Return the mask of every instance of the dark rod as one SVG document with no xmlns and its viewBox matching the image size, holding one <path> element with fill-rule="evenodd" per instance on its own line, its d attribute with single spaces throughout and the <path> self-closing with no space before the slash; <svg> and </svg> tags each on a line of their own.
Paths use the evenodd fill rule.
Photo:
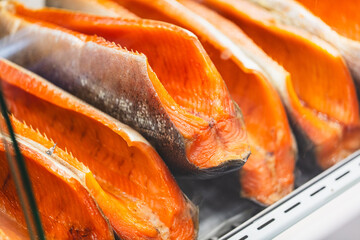
<svg viewBox="0 0 360 240">
<path fill-rule="evenodd" d="M 7 106 L 6 105 L 2 90 L 0 85 L 0 103 L 1 113 L 5 121 L 5 125 L 8 131 L 15 157 L 11 153 L 11 151 L 7 145 L 7 141 L 3 134 L 3 139 L 6 152 L 7 158 L 11 173 L 15 183 L 17 192 L 25 218 L 31 239 L 36 240 L 45 240 L 45 238 L 39 214 L 37 208 L 36 202 L 32 190 L 30 179 L 28 175 L 25 163 L 16 140 L 15 136 L 8 114 Z M 4 134 L 4 131 L 1 132 Z"/>
</svg>

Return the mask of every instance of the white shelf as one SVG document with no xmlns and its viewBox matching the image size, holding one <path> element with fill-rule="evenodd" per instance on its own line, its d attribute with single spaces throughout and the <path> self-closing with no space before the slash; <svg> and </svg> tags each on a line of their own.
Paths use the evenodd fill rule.
<svg viewBox="0 0 360 240">
<path fill-rule="evenodd" d="M 277 240 L 300 239 L 306 239 L 310 240 L 315 239 L 317 240 L 322 239 L 330 240 L 347 239 L 359 239 L 360 233 L 360 183 L 357 183 L 356 185 L 350 188 L 337 197 L 332 200 L 315 211 L 288 229 L 281 233 L 277 237 L 273 238 Z"/>
<path fill-rule="evenodd" d="M 337 233 L 341 230 L 341 226 L 359 218 L 360 214 L 360 204 L 355 207 L 349 206 L 360 202 L 359 199 L 353 201 L 349 199 L 347 200 L 348 206 L 344 207 L 346 198 L 360 198 L 360 150 L 334 166 L 315 177 L 278 202 L 262 211 L 247 221 L 221 237 L 220 239 L 240 240 L 251 239 L 271 239 L 277 237 L 281 239 L 294 239 L 292 236 L 299 236 L 297 239 L 318 239 L 314 234 L 314 238 L 309 238 L 316 230 L 319 237 L 327 238 L 333 232 Z M 331 220 L 329 216 L 331 211 L 339 216 Z M 319 228 L 320 223 L 324 228 Z M 332 227 L 334 223 L 337 228 Z M 337 219 L 339 224 L 335 224 Z M 302 233 L 305 237 L 300 237 Z M 328 224 L 328 227 L 323 225 Z"/>
</svg>

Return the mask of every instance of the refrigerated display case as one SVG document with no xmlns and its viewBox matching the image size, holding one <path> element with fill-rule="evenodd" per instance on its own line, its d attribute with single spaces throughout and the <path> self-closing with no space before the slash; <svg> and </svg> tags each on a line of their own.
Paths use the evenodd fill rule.
<svg viewBox="0 0 360 240">
<path fill-rule="evenodd" d="M 234 240 L 255 239 L 359 239 L 360 233 L 360 151 L 357 151 L 342 161 L 330 168 L 322 172 L 318 169 L 312 169 L 307 166 L 298 165 L 295 173 L 296 177 L 295 190 L 284 198 L 269 207 L 265 207 L 247 199 L 241 198 L 239 192 L 240 186 L 237 173 L 231 173 L 215 179 L 205 180 L 197 180 L 178 178 L 177 180 L 184 193 L 199 207 L 200 213 L 199 239 L 230 239 Z M 37 0 L 21 0 L 29 6 L 38 7 L 43 5 L 45 1 Z M 4 46 L 0 44 L 0 55 L 5 55 L 5 50 L 15 51 L 18 45 Z"/>
</svg>

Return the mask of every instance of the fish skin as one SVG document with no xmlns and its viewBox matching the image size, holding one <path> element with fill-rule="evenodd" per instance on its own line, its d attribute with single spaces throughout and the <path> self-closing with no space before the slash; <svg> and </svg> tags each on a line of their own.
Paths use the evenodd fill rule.
<svg viewBox="0 0 360 240">
<path fill-rule="evenodd" d="M 266 205 L 271 204 L 287 194 L 293 189 L 294 178 L 293 173 L 297 150 L 295 140 L 291 132 L 284 108 L 276 91 L 269 82 L 269 78 L 285 82 L 289 75 L 285 70 L 270 58 L 260 49 L 233 23 L 211 10 L 193 1 L 181 0 L 144 1 L 140 0 L 133 1 L 117 0 L 120 5 L 126 7 L 141 17 L 164 21 L 181 26 L 196 34 L 227 84 L 233 98 L 243 110 L 245 122 L 249 124 L 247 128 L 249 142 L 252 154 L 241 170 L 240 180 L 242 184 L 242 195 Z M 249 128 L 250 124 L 258 120 L 254 115 L 260 108 L 266 108 L 266 116 L 269 121 L 276 124 L 268 124 L 267 127 L 261 126 Z M 247 86 L 244 82 L 248 82 L 249 88 L 247 92 L 252 91 L 256 94 L 262 95 L 263 100 L 255 100 L 257 104 L 249 93 L 241 96 L 238 90 L 240 84 Z M 236 66 L 237 69 L 229 68 L 229 62 Z M 254 169 L 252 166 L 257 164 L 261 166 Z M 257 130 L 269 127 L 263 132 Z M 269 141 L 271 131 L 275 132 Z M 263 139 L 269 139 L 266 145 Z M 260 55 L 257 60 L 253 55 Z M 260 167 L 263 171 L 257 171 Z M 258 89 L 257 93 L 254 88 Z"/>
<path fill-rule="evenodd" d="M 243 110 L 245 122 L 247 125 L 248 137 L 251 148 L 251 155 L 247 162 L 240 171 L 241 195 L 251 199 L 262 205 L 270 205 L 277 201 L 291 192 L 294 186 L 294 174 L 295 162 L 297 158 L 297 146 L 287 118 L 285 109 L 276 90 L 271 84 L 270 78 L 286 79 L 289 75 L 285 70 L 269 57 L 249 38 L 233 23 L 205 6 L 190 0 L 179 0 L 180 3 L 203 18 L 215 27 L 237 47 L 237 51 L 242 51 L 245 55 L 242 59 L 236 54 L 232 53 L 231 48 L 227 49 L 230 58 L 224 61 L 233 60 L 242 71 L 247 74 L 245 79 L 235 79 L 252 85 L 245 91 L 254 93 L 242 95 L 234 83 L 235 74 L 232 74 L 231 78 L 225 77 L 227 69 L 222 70 L 223 65 L 215 55 L 220 55 L 220 59 L 225 57 L 220 54 L 220 46 L 217 54 L 210 55 L 228 85 L 231 95 Z M 261 111 L 261 116 L 255 115 L 257 111 Z M 262 100 L 257 99 L 256 94 L 260 95 Z M 254 55 L 258 55 L 258 58 L 253 58 Z M 253 64 L 249 68 L 249 62 Z M 254 122 L 258 124 L 254 128 Z M 265 131 L 259 131 L 259 129 L 265 129 Z M 205 46 L 208 44 L 204 41 Z M 270 72 L 266 71 L 271 68 Z"/>
<path fill-rule="evenodd" d="M 30 24 L 24 21 L 18 26 L 6 26 L 9 32 L 14 31 L 13 27 L 18 28 L 19 26 L 32 28 L 33 32 L 38 32 L 32 42 L 32 46 L 24 49 L 18 55 L 14 55 L 9 59 L 29 69 L 50 80 L 57 85 L 90 103 L 123 122 L 129 124 L 142 134 L 152 143 L 173 171 L 181 175 L 203 177 L 212 177 L 216 175 L 223 174 L 230 169 L 238 169 L 244 164 L 250 153 L 246 141 L 246 135 L 241 114 L 235 104 L 229 103 L 230 109 L 234 115 L 230 117 L 229 121 L 233 121 L 239 129 L 239 136 L 237 140 L 242 149 L 240 153 L 228 154 L 229 159 L 225 158 L 221 159 L 221 163 L 211 167 L 199 167 L 188 161 L 188 147 L 193 145 L 194 139 L 182 136 L 174 124 L 152 84 L 150 78 L 155 78 L 156 74 L 151 70 L 144 55 L 127 51 L 115 45 L 93 37 L 92 41 L 88 39 L 77 39 L 68 31 L 52 26 L 51 32 L 54 36 L 48 37 L 41 29 L 48 24 L 42 23 Z M 107 62 L 107 68 L 105 69 L 99 66 L 98 62 Z M 8 14 L 8 22 L 15 20 Z M 89 60 L 89 54 L 98 60 Z M 77 37 L 86 38 L 78 33 Z M 80 77 L 81 81 L 72 80 Z M 51 40 L 54 45 L 49 47 Z M 74 57 L 68 59 L 69 54 Z M 103 80 L 99 83 L 98 78 Z M 62 64 L 64 59 L 68 60 Z M 63 49 L 57 51 L 53 49 Z"/>
<path fill-rule="evenodd" d="M 59 30 L 55 31 L 53 36 L 49 36 L 42 31 L 40 26 L 30 25 L 28 37 L 33 38 L 32 45 L 8 59 L 40 75 L 65 90 L 90 103 L 113 117 L 122 119 L 123 123 L 131 123 L 136 130 L 143 129 L 142 133 L 152 142 L 158 141 L 156 145 L 157 149 L 166 149 L 163 155 L 168 159 L 174 159 L 175 166 L 181 169 L 189 168 L 195 171 L 194 167 L 188 164 L 177 166 L 175 165 L 180 162 L 180 156 L 184 156 L 185 151 L 184 140 L 182 136 L 175 130 L 176 128 L 171 122 L 167 114 L 163 109 L 155 91 L 147 76 L 146 59 L 144 55 L 140 55 L 136 56 L 132 54 L 121 50 L 125 54 L 113 59 L 108 68 L 103 68 L 98 65 L 98 62 L 106 61 L 101 59 L 106 58 L 111 51 L 105 47 L 99 47 L 94 43 L 90 42 L 84 43 L 80 40 L 70 35 L 62 37 L 62 31 Z M 113 75 L 112 71 L 121 72 L 122 76 L 117 76 L 117 79 L 132 79 L 120 86 L 117 81 L 110 79 L 103 79 L 100 83 L 95 76 L 99 75 L 102 76 Z M 84 63 L 90 54 L 97 61 L 93 61 L 90 65 Z M 120 90 L 115 95 L 108 91 L 108 88 Z M 73 50 L 72 45 L 81 45 L 81 50 Z M 80 91 L 76 89 L 83 84 L 88 87 Z M 18 31 L 14 25 L 9 28 L 9 33 L 13 31 Z M 80 81 L 72 81 L 74 76 L 82 78 Z M 79 69 L 80 74 L 72 72 L 75 68 Z M 140 89 L 136 96 L 133 93 L 135 89 Z M 67 61 L 62 63 L 64 59 L 68 59 L 68 56 L 73 56 Z M 130 67 L 127 66 L 121 62 L 128 62 Z M 148 119 L 157 119 L 151 123 Z M 23 30 L 27 26 L 21 26 Z M 91 74 L 97 70 L 97 74 Z M 103 97 L 106 92 L 106 99 Z M 82 63 L 81 67 L 77 63 Z M 109 85 L 104 87 L 105 83 Z M 53 43 L 52 47 L 49 43 Z M 153 129 L 149 128 L 153 125 Z M 120 95 L 121 99 L 117 96 Z"/>
<path fill-rule="evenodd" d="M 194 238 L 197 233 L 197 215 L 198 209 L 184 196 L 166 167 L 158 155 L 148 142 L 139 134 L 127 126 L 70 95 L 52 84 L 30 72 L 4 59 L 0 61 L 0 77 L 3 81 L 4 92 L 8 100 L 9 109 L 20 119 L 25 119 L 37 128 L 42 129 L 51 137 L 56 140 L 59 146 L 66 146 L 74 152 L 82 160 L 87 159 L 83 162 L 91 163 L 92 156 L 79 156 L 81 147 L 77 141 L 85 143 L 86 141 L 79 139 L 79 135 L 71 135 L 71 131 L 66 134 L 69 138 L 65 140 L 60 137 L 64 135 L 63 128 L 70 129 L 77 129 L 82 132 L 89 125 L 102 125 L 102 132 L 110 132 L 112 137 L 116 138 L 121 137 L 129 149 L 136 149 L 141 153 L 147 156 L 147 161 L 151 161 L 152 167 L 156 168 L 158 177 L 153 179 L 161 180 L 164 185 L 160 186 L 151 186 L 151 189 L 158 187 L 158 191 L 164 191 L 167 195 L 160 195 L 157 200 L 161 199 L 161 209 L 166 204 L 168 212 L 160 213 L 164 214 L 171 235 L 178 230 L 179 223 L 182 228 L 189 227 L 188 232 L 183 232 L 183 237 Z M 96 164 L 89 165 L 97 177 L 102 188 L 111 194 L 117 193 L 112 190 L 111 183 L 103 184 L 106 180 L 110 181 L 112 169 L 120 164 L 116 162 L 109 167 L 109 171 L 101 173 Z M 131 239 L 131 231 L 119 231 L 119 235 L 127 239 Z M 153 212 L 159 213 L 159 202 L 153 207 Z M 88 137 L 91 143 L 94 134 L 99 138 L 101 134 L 96 132 Z M 80 129 L 74 127 L 74 123 L 69 125 L 69 122 L 80 122 Z M 46 120 L 45 123 L 37 120 L 32 114 Z M 68 118 L 61 121 L 59 115 L 64 117 L 68 114 Z M 116 220 L 122 217 L 115 214 L 112 218 Z M 55 143 L 53 141 L 47 148 L 53 147 Z M 155 195 L 153 190 L 146 190 L 147 192 Z M 150 180 L 145 183 L 157 184 Z M 89 153 L 94 153 L 94 149 L 89 149 Z M 151 174 L 141 175 L 148 178 Z M 149 216 L 155 215 L 150 210 Z M 152 201 L 156 201 L 156 197 L 152 197 Z M 109 214 L 109 210 L 103 211 Z M 56 115 L 57 111 L 62 113 Z M 111 150 L 106 153 L 111 154 Z M 82 120 L 85 117 L 87 121 Z M 105 186 L 111 186 L 106 189 Z M 98 195 L 102 197 L 103 193 Z M 120 223 L 118 226 L 123 227 Z M 135 180 L 135 182 L 143 180 Z M 107 201 L 115 201 L 111 199 Z"/>
<path fill-rule="evenodd" d="M 346 35 L 343 35 L 327 24 L 318 16 L 310 11 L 300 4 L 301 0 L 297 1 L 291 0 L 281 1 L 283 0 L 246 0 L 270 12 L 274 17 L 274 21 L 287 26 L 294 27 L 307 32 L 327 42 L 337 48 L 341 53 L 345 60 L 356 83 L 358 88 L 360 87 L 360 63 L 359 59 L 360 53 L 360 41 L 353 39 Z M 338 16 L 343 15 L 339 11 Z M 327 1 L 322 1 L 321 4 L 324 2 L 329 2 Z"/>
<path fill-rule="evenodd" d="M 360 130 L 359 117 L 359 107 L 355 87 L 348 68 L 340 53 L 335 47 L 315 36 L 298 28 L 281 23 L 275 14 L 270 10 L 260 7 L 251 0 L 205 0 L 201 2 L 220 12 L 228 18 L 235 22 L 268 54 L 283 65 L 286 70 L 290 72 L 292 78 L 282 82 L 272 82 L 281 96 L 284 104 L 287 108 L 300 149 L 301 163 L 315 161 L 321 168 L 325 169 L 331 166 L 359 148 L 360 141 L 356 140 Z M 302 53 L 298 58 L 294 58 L 301 48 Z M 317 59 L 317 61 L 307 61 L 307 59 Z M 300 79 L 309 79 L 304 81 L 300 84 Z M 315 83 L 316 78 L 323 79 Z M 301 75 L 306 72 L 309 76 Z M 265 34 L 267 41 L 263 41 Z M 297 65 L 292 63 L 299 61 Z M 334 87 L 329 88 L 330 84 Z"/>
</svg>

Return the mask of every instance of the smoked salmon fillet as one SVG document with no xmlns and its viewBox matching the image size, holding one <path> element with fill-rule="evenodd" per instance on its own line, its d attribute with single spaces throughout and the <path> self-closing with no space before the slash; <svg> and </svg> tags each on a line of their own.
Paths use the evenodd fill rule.
<svg viewBox="0 0 360 240">
<path fill-rule="evenodd" d="M 293 122 L 294 130 L 297 134 L 297 138 L 302 159 L 314 159 L 321 168 L 328 168 L 347 156 L 351 153 L 360 148 L 360 130 L 359 107 L 355 87 L 346 64 L 339 51 L 331 45 L 315 36 L 298 28 L 283 24 L 278 19 L 272 12 L 250 1 L 244 0 L 203 0 L 202 3 L 216 10 L 237 24 L 258 45 L 271 57 L 284 67 L 291 74 L 291 80 L 272 83 L 278 90 Z M 264 3 L 268 1 L 258 1 Z"/>
<path fill-rule="evenodd" d="M 144 138 L 132 129 L 67 93 L 40 77 L 6 60 L 0 60 L 0 77 L 9 108 L 15 117 L 38 129 L 56 142 L 58 147 L 65 149 L 70 152 L 95 175 L 87 177 L 87 185 L 96 200 L 118 235 L 125 239 L 141 238 L 164 239 L 194 239 L 197 233 L 197 209 L 184 196 L 164 163 L 156 152 Z"/>
<path fill-rule="evenodd" d="M 297 0 L 294 2 L 298 2 L 304 6 L 323 21 L 334 30 L 340 34 L 348 38 L 358 41 L 360 41 L 360 31 L 359 27 L 360 19 L 359 13 L 360 5 L 360 0 L 349 0 L 339 3 L 339 1 L 333 0 L 322 1 L 306 0 Z M 289 3 L 293 1 L 287 0 Z"/>
<path fill-rule="evenodd" d="M 269 82 L 268 78 L 289 78 L 289 74 L 269 58 L 235 25 L 214 12 L 194 2 L 188 1 L 167 1 L 121 1 L 124 5 L 140 16 L 175 23 L 193 32 L 198 36 L 207 52 L 227 84 L 232 97 L 241 108 L 243 112 L 252 154 L 247 162 L 241 170 L 240 179 L 242 187 L 242 195 L 255 200 L 265 205 L 275 202 L 293 190 L 294 177 L 293 173 L 296 155 L 296 144 L 291 132 L 286 115 L 279 96 Z M 133 39 L 125 41 L 119 41 L 117 36 L 125 35 L 125 31 L 116 31 L 121 22 L 115 19 L 68 13 L 55 10 L 48 10 L 42 9 L 26 16 L 35 16 L 40 19 L 52 22 L 80 32 L 96 34 L 103 37 L 144 53 L 149 59 L 150 63 L 164 54 L 152 54 L 152 48 L 145 49 L 140 40 L 137 45 Z M 260 57 L 255 61 L 250 56 L 255 53 Z M 106 32 L 105 29 L 114 29 Z M 154 63 L 154 70 L 157 70 Z"/>
<path fill-rule="evenodd" d="M 250 153 L 245 128 L 239 108 L 233 101 L 223 80 L 203 48 L 194 35 L 187 31 L 169 24 L 143 20 L 126 23 L 130 34 L 119 41 L 134 41 L 132 34 L 137 34 L 145 49 L 150 47 L 154 54 L 166 53 L 167 62 L 157 61 L 155 57 L 147 58 L 144 54 L 126 50 L 115 44 L 93 35 L 85 35 L 46 22 L 33 16 L 27 18 L 25 8 L 18 8 L 11 4 L 3 5 L 0 18 L 0 36 L 8 36 L 9 42 L 17 33 L 26 33 L 29 45 L 9 58 L 15 62 L 37 73 L 57 85 L 134 128 L 152 143 L 173 171 L 183 175 L 195 175 L 201 177 L 210 177 L 238 169 L 244 164 Z M 163 36 L 163 38 L 154 38 L 153 33 Z"/>
<path fill-rule="evenodd" d="M 358 11 L 360 6 L 359 0 L 349 0 L 342 2 L 331 0 L 301 0 L 297 1 L 291 0 L 247 0 L 247 2 L 261 8 L 269 16 L 269 20 L 275 25 L 279 26 L 283 25 L 305 31 L 329 43 L 339 50 L 346 62 L 358 86 L 360 86 L 360 35 L 360 31 L 358 27 L 359 21 Z M 210 1 L 215 4 L 228 4 L 228 1 Z"/>
<path fill-rule="evenodd" d="M 18 121 L 12 117 L 12 121 L 18 144 L 25 161 L 28 171 L 42 224 L 45 234 L 48 239 L 114 239 L 113 232 L 107 220 L 99 208 L 95 200 L 85 185 L 83 173 L 65 163 L 62 158 L 57 156 L 59 149 L 56 150 L 56 154 L 50 155 L 45 152 L 54 145 L 54 144 L 33 129 Z M 1 222 L 2 228 L 5 232 L 10 231 L 11 237 L 14 235 L 22 239 L 28 234 L 21 229 L 26 229 L 26 225 L 14 183 L 7 163 L 4 142 L 0 141 L 0 182 L 2 187 L 0 189 L 0 201 L 1 215 L 8 218 L 7 222 L 13 220 L 12 231 L 6 223 L 4 218 Z M 62 152 L 66 157 L 71 158 L 69 154 Z M 5 139 L 11 140 L 5 136 Z"/>
</svg>

